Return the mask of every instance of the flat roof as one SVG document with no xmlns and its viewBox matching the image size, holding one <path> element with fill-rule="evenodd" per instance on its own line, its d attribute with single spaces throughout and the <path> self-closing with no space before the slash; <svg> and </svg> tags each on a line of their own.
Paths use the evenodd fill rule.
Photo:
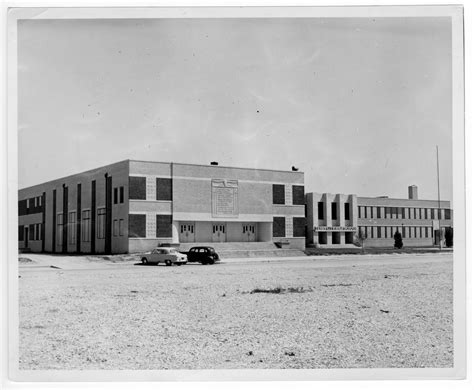
<svg viewBox="0 0 474 390">
<path fill-rule="evenodd" d="M 258 168 L 227 166 L 220 165 L 202 164 L 189 163 L 171 162 L 156 161 L 146 160 L 137 160 L 131 159 L 126 161 L 137 162 L 153 163 L 168 164 L 178 165 L 193 166 L 219 168 L 234 169 L 249 170 L 268 171 L 273 172 L 296 173 L 304 174 L 304 172 L 299 170 L 298 171 L 286 170 L 281 170 L 262 168 Z"/>
<path fill-rule="evenodd" d="M 250 170 L 254 171 L 257 170 L 262 171 L 279 172 L 301 174 L 305 172 L 299 171 L 290 171 L 278 170 L 255 168 L 248 168 L 227 166 L 215 165 L 197 164 L 185 163 L 167 162 L 159 161 L 143 160 L 125 159 L 86 170 L 59 177 L 25 187 L 19 188 L 17 190 L 23 190 L 30 189 L 34 187 L 49 184 L 54 182 L 63 180 L 71 178 L 77 175 L 91 173 L 97 170 L 107 167 L 127 162 L 140 162 L 149 163 L 168 164 L 188 166 L 197 166 L 217 168 L 237 169 L 246 170 Z"/>
</svg>

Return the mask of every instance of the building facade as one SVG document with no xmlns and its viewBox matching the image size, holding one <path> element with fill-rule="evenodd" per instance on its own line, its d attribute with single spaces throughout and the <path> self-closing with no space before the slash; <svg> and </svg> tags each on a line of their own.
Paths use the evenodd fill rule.
<svg viewBox="0 0 474 390">
<path fill-rule="evenodd" d="M 359 197 L 355 195 L 310 193 L 306 194 L 307 214 L 307 245 L 321 247 L 351 244 L 363 238 L 365 246 L 378 247 L 394 247 L 394 235 L 398 230 L 402 235 L 404 246 L 427 246 L 438 245 L 440 240 L 444 238 L 446 228 L 454 226 L 450 201 L 424 200 L 418 199 L 418 190 L 416 186 L 409 186 L 408 191 L 408 199 L 397 199 L 386 197 Z"/>
<path fill-rule="evenodd" d="M 19 219 L 18 241 L 20 249 L 36 252 L 63 253 L 98 253 L 108 254 L 147 251 L 163 243 L 262 242 L 285 242 L 290 248 L 305 249 L 305 216 L 304 177 L 303 172 L 246 169 L 228 167 L 126 160 L 118 163 L 20 190 L 18 203 Z"/>
</svg>

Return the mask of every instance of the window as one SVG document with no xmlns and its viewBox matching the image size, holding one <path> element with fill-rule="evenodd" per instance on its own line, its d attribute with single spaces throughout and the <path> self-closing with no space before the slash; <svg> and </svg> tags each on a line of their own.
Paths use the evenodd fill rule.
<svg viewBox="0 0 474 390">
<path fill-rule="evenodd" d="M 428 227 L 425 227 L 425 237 L 428 238 L 430 237 L 430 231 Z"/>
<path fill-rule="evenodd" d="M 451 209 L 445 209 L 445 218 L 446 220 L 450 220 L 451 218 Z"/>
<path fill-rule="evenodd" d="M 414 238 L 417 238 L 417 232 L 418 228 L 416 227 L 414 227 Z"/>
<path fill-rule="evenodd" d="M 30 224 L 29 227 L 29 240 L 31 241 L 35 240 L 35 226 L 34 224 Z"/>
<path fill-rule="evenodd" d="M 124 188 L 122 185 L 120 188 L 120 202 L 121 204 L 124 203 Z"/>
<path fill-rule="evenodd" d="M 273 237 L 285 237 L 285 217 L 273 217 Z"/>
<path fill-rule="evenodd" d="M 27 200 L 22 200 L 18 202 L 18 212 L 19 216 L 26 215 L 27 215 Z"/>
<path fill-rule="evenodd" d="M 397 209 L 397 219 L 403 218 L 402 217 L 402 212 L 403 208 L 399 207 Z"/>
<path fill-rule="evenodd" d="M 293 237 L 305 237 L 306 233 L 305 226 L 306 228 L 306 219 L 303 217 L 293 217 Z"/>
<path fill-rule="evenodd" d="M 379 225 L 377 228 L 377 238 L 381 238 L 382 236 L 382 229 Z"/>
<path fill-rule="evenodd" d="M 71 244 L 75 244 L 76 242 L 76 212 L 69 212 L 68 217 L 68 243 Z"/>
<path fill-rule="evenodd" d="M 376 210 L 376 216 L 379 220 L 381 217 L 381 207 L 377 207 Z"/>
<path fill-rule="evenodd" d="M 361 206 L 358 206 L 358 218 L 361 218 Z"/>
<path fill-rule="evenodd" d="M 437 209 L 438 219 L 439 220 L 441 220 L 441 209 Z"/>
<path fill-rule="evenodd" d="M 390 217 L 391 219 L 391 207 L 385 207 L 385 218 L 389 219 Z"/>
<path fill-rule="evenodd" d="M 129 237 L 133 238 L 136 237 L 146 237 L 146 215 L 144 214 L 130 214 L 129 217 Z"/>
<path fill-rule="evenodd" d="M 345 203 L 344 206 L 344 210 L 345 218 L 346 222 L 348 220 L 350 220 L 350 205 L 349 203 Z"/>
<path fill-rule="evenodd" d="M 323 220 L 324 218 L 324 203 L 322 202 L 318 202 L 318 218 L 319 220 Z"/>
<path fill-rule="evenodd" d="M 337 218 L 337 204 L 336 202 L 332 202 L 331 205 L 331 218 L 332 220 L 336 220 Z"/>
<path fill-rule="evenodd" d="M 124 234 L 124 221 L 125 220 L 121 219 L 119 221 L 119 236 L 123 236 Z"/>
<path fill-rule="evenodd" d="M 406 238 L 406 227 L 404 226 L 402 226 L 402 238 Z"/>
<path fill-rule="evenodd" d="M 285 204 L 285 186 L 283 185 L 277 184 L 273 184 L 273 204 Z"/>
<path fill-rule="evenodd" d="M 58 246 L 62 246 L 63 238 L 63 215 L 62 213 L 58 213 L 57 216 L 57 244 Z"/>
<path fill-rule="evenodd" d="M 81 228 L 82 236 L 82 241 L 85 242 L 89 242 L 90 240 L 90 219 L 91 215 L 90 214 L 90 210 L 83 210 L 82 213 L 82 222 L 81 220 L 82 226 L 82 230 Z"/>
<path fill-rule="evenodd" d="M 172 199 L 172 180 L 169 178 L 157 178 L 156 181 L 156 199 L 158 200 L 167 201 L 171 201 Z"/>
<path fill-rule="evenodd" d="M 293 205 L 304 205 L 305 203 L 304 190 L 304 186 L 297 185 L 293 185 L 292 187 Z"/>
<path fill-rule="evenodd" d="M 24 241 L 24 225 L 21 225 L 17 228 L 19 229 L 18 232 L 18 241 Z"/>
<path fill-rule="evenodd" d="M 136 177 L 130 176 L 129 179 L 129 199 L 140 200 L 146 200 L 146 178 L 144 177 Z"/>
<path fill-rule="evenodd" d="M 105 237 L 105 227 L 106 209 L 104 208 L 99 208 L 97 211 L 97 238 L 100 239 L 104 239 Z"/>
<path fill-rule="evenodd" d="M 113 221 L 113 235 L 114 237 L 118 236 L 118 221 L 119 220 L 115 219 Z"/>
<path fill-rule="evenodd" d="M 156 237 L 163 238 L 168 238 L 172 237 L 172 216 L 170 215 L 156 215 Z"/>
<path fill-rule="evenodd" d="M 118 202 L 118 188 L 116 188 L 118 187 L 114 188 L 114 204 L 117 204 Z"/>
<path fill-rule="evenodd" d="M 35 240 L 42 240 L 42 224 L 40 223 L 36 224 L 35 225 Z"/>
</svg>

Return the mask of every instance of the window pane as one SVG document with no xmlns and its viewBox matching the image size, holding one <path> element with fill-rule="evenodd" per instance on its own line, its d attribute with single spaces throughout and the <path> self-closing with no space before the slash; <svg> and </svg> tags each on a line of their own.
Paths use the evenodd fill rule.
<svg viewBox="0 0 474 390">
<path fill-rule="evenodd" d="M 285 204 L 285 194 L 284 185 L 274 184 L 273 185 L 273 204 Z"/>
<path fill-rule="evenodd" d="M 129 179 L 129 199 L 144 200 L 146 200 L 146 178 L 144 177 L 136 177 L 130 176 Z"/>
<path fill-rule="evenodd" d="M 274 217 L 273 220 L 273 237 L 285 237 L 285 217 Z"/>
<path fill-rule="evenodd" d="M 304 186 L 294 185 L 292 186 L 293 204 L 294 205 L 303 205 L 305 204 L 304 191 Z"/>
<path fill-rule="evenodd" d="M 172 237 L 172 216 L 170 215 L 156 215 L 156 237 L 164 238 L 168 238 Z"/>
<path fill-rule="evenodd" d="M 130 214 L 129 217 L 129 237 L 146 237 L 146 215 L 144 214 Z"/>
<path fill-rule="evenodd" d="M 157 178 L 156 181 L 156 200 L 171 201 L 172 199 L 172 180 L 169 178 Z"/>
</svg>

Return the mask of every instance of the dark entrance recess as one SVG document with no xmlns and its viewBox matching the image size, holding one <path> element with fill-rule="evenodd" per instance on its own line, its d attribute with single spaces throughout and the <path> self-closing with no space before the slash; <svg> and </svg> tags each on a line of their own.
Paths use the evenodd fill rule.
<svg viewBox="0 0 474 390">
<path fill-rule="evenodd" d="M 351 232 L 345 232 L 345 242 L 348 244 L 353 244 L 353 233 Z"/>
<path fill-rule="evenodd" d="M 340 244 L 341 242 L 340 237 L 341 233 L 339 232 L 332 232 L 332 244 Z"/>
<path fill-rule="evenodd" d="M 323 245 L 327 244 L 327 232 L 318 232 L 318 243 Z"/>
<path fill-rule="evenodd" d="M 106 187 L 106 203 L 105 201 L 106 207 L 106 227 L 105 234 L 105 254 L 111 254 L 112 248 L 112 208 L 112 177 L 105 173 Z"/>
</svg>

